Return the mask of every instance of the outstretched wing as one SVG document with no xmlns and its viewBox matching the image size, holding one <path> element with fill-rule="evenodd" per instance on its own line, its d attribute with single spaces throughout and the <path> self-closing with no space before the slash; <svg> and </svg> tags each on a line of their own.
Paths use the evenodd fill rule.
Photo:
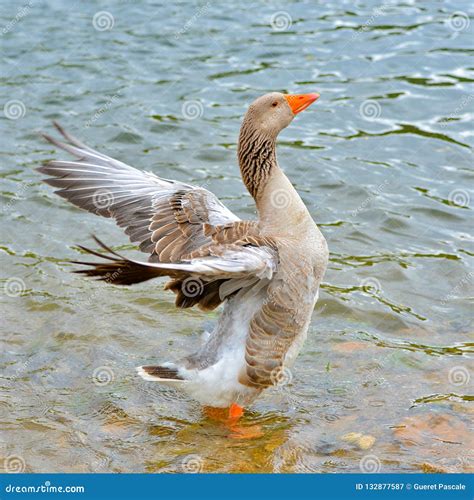
<svg viewBox="0 0 474 500">
<path fill-rule="evenodd" d="M 178 263 L 155 263 L 132 260 L 120 255 L 95 238 L 106 254 L 99 253 L 81 246 L 83 251 L 101 258 L 101 262 L 73 262 L 77 264 L 84 265 L 89 268 L 74 271 L 100 280 L 119 285 L 129 285 L 146 281 L 158 277 L 167 276 L 173 279 L 167 286 L 172 289 L 179 283 L 180 289 L 178 297 L 184 297 L 182 304 L 176 303 L 183 308 L 198 303 L 203 308 L 211 309 L 242 287 L 250 287 L 262 280 L 271 280 L 278 263 L 278 252 L 270 243 L 262 239 L 260 245 L 257 240 L 252 238 L 252 242 L 244 240 L 230 244 L 213 244 L 190 255 Z"/>
<path fill-rule="evenodd" d="M 56 193 L 80 208 L 102 216 L 114 218 L 119 226 L 124 228 L 131 241 L 138 244 L 141 250 L 150 254 L 149 261 L 154 262 L 178 262 L 185 255 L 212 241 L 213 227 L 239 221 L 238 217 L 229 210 L 210 192 L 205 189 L 176 181 L 159 178 L 154 174 L 138 170 L 92 149 L 66 132 L 59 124 L 55 123 L 57 129 L 67 141 L 63 142 L 44 134 L 48 141 L 76 157 L 74 161 L 59 160 L 49 161 L 37 170 L 49 176 L 44 181 L 57 189 Z"/>
</svg>

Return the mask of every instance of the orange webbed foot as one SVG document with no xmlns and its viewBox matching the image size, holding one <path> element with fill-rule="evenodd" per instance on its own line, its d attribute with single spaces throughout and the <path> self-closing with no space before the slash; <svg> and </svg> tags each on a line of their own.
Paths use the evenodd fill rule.
<svg viewBox="0 0 474 500">
<path fill-rule="evenodd" d="M 203 408 L 205 415 L 209 418 L 220 422 L 229 423 L 234 423 L 240 419 L 244 413 L 244 409 L 234 402 L 229 408 L 207 407 L 207 406 Z"/>
<path fill-rule="evenodd" d="M 236 421 L 240 419 L 243 415 L 244 411 L 243 407 L 242 407 L 235 403 L 234 403 L 230 406 L 229 411 L 229 420 L 234 421 Z"/>
<path fill-rule="evenodd" d="M 231 432 L 228 437 L 234 439 L 252 439 L 260 437 L 264 434 L 260 426 L 256 425 L 246 427 L 238 425 L 238 422 L 244 413 L 244 408 L 235 403 L 229 408 L 229 428 Z"/>
<path fill-rule="evenodd" d="M 230 431 L 229 438 L 236 439 L 254 439 L 262 436 L 263 432 L 260 426 L 257 425 L 245 427 L 238 424 L 239 421 L 244 413 L 244 408 L 234 402 L 229 408 L 204 407 L 204 412 L 208 418 L 222 423 Z"/>
</svg>

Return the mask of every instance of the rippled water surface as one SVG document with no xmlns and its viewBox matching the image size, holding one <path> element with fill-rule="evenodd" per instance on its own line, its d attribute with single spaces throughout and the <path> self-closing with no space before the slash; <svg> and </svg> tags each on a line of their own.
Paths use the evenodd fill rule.
<svg viewBox="0 0 474 500">
<path fill-rule="evenodd" d="M 33 471 L 163 472 L 184 470 L 265 472 L 450 471 L 472 470 L 472 346 L 473 248 L 472 225 L 474 65 L 472 43 L 474 21 L 471 1 L 355 1 L 331 2 L 254 2 L 246 4 L 173 2 L 105 2 L 101 4 L 56 1 L 2 2 L 1 138 L 2 212 L 2 297 L 0 455 L 6 465 Z M 251 100 L 269 91 L 321 92 L 321 99 L 280 135 L 278 158 L 328 240 L 332 256 L 305 346 L 292 372 L 292 383 L 270 390 L 247 411 L 242 426 L 262 426 L 263 436 L 253 439 L 229 439 L 227 428 L 204 415 L 199 405 L 182 395 L 136 378 L 135 365 L 177 358 L 199 345 L 201 331 L 211 328 L 216 314 L 174 310 L 172 295 L 163 291 L 160 281 L 125 289 L 92 282 L 70 272 L 74 267 L 64 261 L 81 256 L 77 244 L 91 243 L 91 232 L 130 255 L 139 255 L 113 222 L 82 212 L 57 197 L 34 170 L 41 162 L 60 155 L 37 135 L 55 119 L 94 147 L 132 165 L 161 175 L 207 186 L 241 217 L 254 217 L 254 205 L 241 183 L 236 162 L 236 140 L 242 115 Z M 109 12 L 104 19 L 92 18 L 100 9 Z"/>
</svg>

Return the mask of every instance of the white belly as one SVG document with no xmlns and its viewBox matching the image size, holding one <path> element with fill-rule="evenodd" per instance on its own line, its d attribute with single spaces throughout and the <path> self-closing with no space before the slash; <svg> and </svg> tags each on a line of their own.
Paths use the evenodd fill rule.
<svg viewBox="0 0 474 500">
<path fill-rule="evenodd" d="M 201 352 L 201 356 L 206 356 L 206 345 L 213 348 L 207 355 L 215 355 L 217 350 L 218 361 L 205 369 L 181 369 L 180 371 L 187 380 L 178 387 L 205 406 L 227 407 L 234 403 L 242 405 L 248 404 L 259 394 L 259 390 L 243 385 L 239 382 L 239 376 L 245 368 L 245 352 L 250 320 L 255 313 L 261 306 L 266 294 L 263 291 L 251 291 L 244 294 L 239 293 L 225 305 L 218 324 L 207 341 Z"/>
<path fill-rule="evenodd" d="M 258 290 L 252 288 L 246 292 L 241 291 L 229 301 L 225 305 L 216 327 L 198 353 L 194 356 L 191 364 L 196 366 L 179 367 L 179 373 L 186 380 L 169 383 L 188 394 L 203 405 L 217 407 L 228 407 L 234 403 L 244 406 L 250 404 L 262 391 L 239 383 L 239 378 L 246 368 L 245 353 L 250 321 L 254 315 L 262 306 L 267 297 L 265 287 Z M 288 350 L 284 361 L 286 367 L 292 365 L 306 337 L 311 317 L 309 313 L 307 322 Z M 311 303 L 313 307 L 317 297 L 312 296 Z"/>
</svg>

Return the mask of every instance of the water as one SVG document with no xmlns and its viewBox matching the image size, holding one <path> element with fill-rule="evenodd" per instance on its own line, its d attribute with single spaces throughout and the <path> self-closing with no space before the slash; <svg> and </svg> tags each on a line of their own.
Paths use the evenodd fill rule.
<svg viewBox="0 0 474 500">
<path fill-rule="evenodd" d="M 244 5 L 211 2 L 199 7 L 184 2 L 108 3 L 100 7 L 78 2 L 35 2 L 22 8 L 15 2 L 2 3 L 2 164 L 2 322 L 0 422 L 3 465 L 36 472 L 133 471 L 163 472 L 180 470 L 314 472 L 472 470 L 472 311 L 468 304 L 473 295 L 472 181 L 473 113 L 472 2 L 395 0 L 378 11 L 379 2 L 266 2 Z M 328 240 L 332 255 L 307 342 L 293 370 L 291 384 L 270 390 L 247 411 L 242 426 L 260 425 L 265 434 L 257 439 L 229 439 L 227 429 L 203 415 L 199 405 L 180 394 L 136 379 L 134 366 L 178 357 L 198 346 L 200 332 L 211 327 L 216 315 L 174 310 L 172 296 L 157 281 L 126 289 L 94 283 L 70 272 L 74 267 L 64 261 L 81 256 L 75 244 L 91 243 L 91 232 L 130 255 L 138 255 L 114 223 L 74 209 L 40 181 L 34 167 L 60 155 L 37 135 L 55 119 L 95 148 L 137 167 L 208 187 L 242 218 L 254 217 L 254 207 L 240 180 L 235 157 L 240 120 L 250 100 L 271 90 L 321 93 L 321 100 L 303 113 L 281 134 L 277 156 Z M 108 11 L 115 22 L 111 30 L 97 31 L 91 21 L 99 9 Z M 95 23 L 98 28 L 110 27 L 111 16 L 99 15 Z"/>
</svg>

